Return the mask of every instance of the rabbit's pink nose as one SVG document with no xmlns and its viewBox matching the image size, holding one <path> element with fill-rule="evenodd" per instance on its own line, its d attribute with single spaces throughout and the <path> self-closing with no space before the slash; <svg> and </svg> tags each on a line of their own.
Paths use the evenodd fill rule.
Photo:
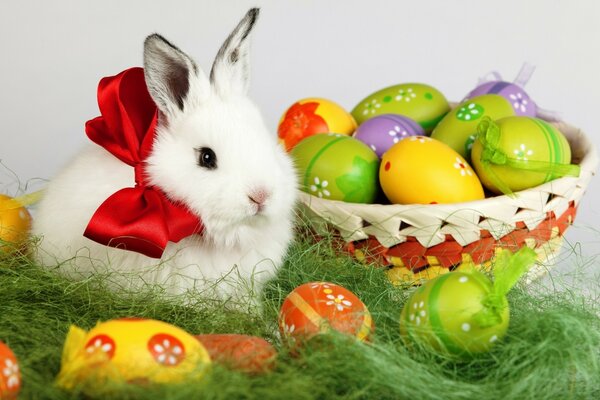
<svg viewBox="0 0 600 400">
<path fill-rule="evenodd" d="M 263 188 L 259 188 L 250 192 L 248 195 L 249 200 L 254 203 L 258 205 L 260 211 L 263 208 L 265 203 L 271 195 L 269 191 Z"/>
</svg>

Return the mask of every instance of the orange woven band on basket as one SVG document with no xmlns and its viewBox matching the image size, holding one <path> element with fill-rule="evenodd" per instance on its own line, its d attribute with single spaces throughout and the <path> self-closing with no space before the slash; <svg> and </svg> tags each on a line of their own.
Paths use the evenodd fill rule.
<svg viewBox="0 0 600 400">
<path fill-rule="evenodd" d="M 546 213 L 546 219 L 535 228 L 529 231 L 524 222 L 517 222 L 515 230 L 499 239 L 495 239 L 488 230 L 480 230 L 481 239 L 477 241 L 464 246 L 455 241 L 451 235 L 446 235 L 446 240 L 440 244 L 427 248 L 420 243 L 413 237 L 408 237 L 406 241 L 388 248 L 384 246 L 375 238 L 371 236 L 367 239 L 348 243 L 346 249 L 360 259 L 383 266 L 405 268 L 414 272 L 419 272 L 431 267 L 439 267 L 450 270 L 460 265 L 466 261 L 476 265 L 481 265 L 492 259 L 498 249 L 505 248 L 515 251 L 524 246 L 529 246 L 533 248 L 540 248 L 552 239 L 562 237 L 575 218 L 577 208 L 571 201 L 567 210 L 558 217 L 551 211 Z"/>
</svg>

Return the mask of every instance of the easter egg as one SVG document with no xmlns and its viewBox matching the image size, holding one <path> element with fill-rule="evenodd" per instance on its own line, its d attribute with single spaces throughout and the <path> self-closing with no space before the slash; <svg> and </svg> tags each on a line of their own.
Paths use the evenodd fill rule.
<svg viewBox="0 0 600 400">
<path fill-rule="evenodd" d="M 494 120 L 514 115 L 514 111 L 510 103 L 504 98 L 496 94 L 486 94 L 464 101 L 455 108 L 444 117 L 432 132 L 431 137 L 443 142 L 452 148 L 464 158 L 469 158 L 471 148 L 477 134 L 477 126 L 483 116 L 487 116 Z"/>
<path fill-rule="evenodd" d="M 335 102 L 326 99 L 318 98 L 306 98 L 295 103 L 289 107 L 280 120 L 278 127 L 278 136 L 280 141 L 285 147 L 288 152 L 299 142 L 303 139 L 314 134 L 335 132 L 339 134 L 350 135 L 355 131 L 357 125 L 352 115 Z"/>
<path fill-rule="evenodd" d="M 450 109 L 448 102 L 442 93 L 433 87 L 425 84 L 417 83 L 405 83 L 384 88 L 372 94 L 361 100 L 351 113 L 359 125 L 365 121 L 373 117 L 384 114 L 400 114 L 409 117 L 421 125 L 425 132 L 429 133 Z"/>
<path fill-rule="evenodd" d="M 482 127 L 494 126 L 498 128 L 497 143 L 483 143 L 480 135 L 474 143 L 472 153 L 472 159 L 473 165 L 485 187 L 495 193 L 502 193 L 500 184 L 513 191 L 517 191 L 533 187 L 557 178 L 559 175 L 553 171 L 552 164 L 559 166 L 569 164 L 571 160 L 571 152 L 569 144 L 564 135 L 557 129 L 545 121 L 536 118 L 519 116 L 514 116 L 501 119 L 494 123 L 487 120 L 481 123 Z M 483 157 L 485 147 L 497 157 L 502 154 L 506 164 L 498 164 L 494 161 L 487 163 Z M 537 170 L 531 170 L 527 168 L 537 168 Z M 544 169 L 543 164 L 548 164 Z"/>
<path fill-rule="evenodd" d="M 267 341 L 258 337 L 236 334 L 204 334 L 195 336 L 207 350 L 213 362 L 221 364 L 233 369 L 248 373 L 257 373 L 266 372 L 273 369 L 277 355 L 275 348 Z"/>
<path fill-rule="evenodd" d="M 285 299 L 281 307 L 279 317 L 279 327 L 283 337 L 294 340 L 306 340 L 318 334 L 334 330 L 355 337 L 361 341 L 367 340 L 374 328 L 370 313 L 364 303 L 353 293 L 341 286 L 326 282 L 310 282 L 295 288 Z"/>
<path fill-rule="evenodd" d="M 498 340 L 502 339 L 507 330 L 509 322 L 509 310 L 506 298 L 502 300 L 504 305 L 498 322 L 490 325 L 481 323 L 478 316 L 484 308 L 485 297 L 492 291 L 492 284 L 486 276 L 476 271 L 466 273 L 454 271 L 440 276 L 427 282 L 412 294 L 403 308 L 400 318 L 400 333 L 407 344 L 416 343 L 440 352 L 458 355 L 469 353 L 477 353 L 489 350 Z"/>
<path fill-rule="evenodd" d="M 124 383 L 146 382 L 161 383 L 181 382 L 185 380 L 196 380 L 201 378 L 210 362 L 209 354 L 198 340 L 183 330 L 170 324 L 156 320 L 136 318 L 125 318 L 99 323 L 88 332 L 72 325 L 66 339 L 58 381 L 59 386 L 69 390 L 82 381 L 92 380 L 97 386 L 107 382 Z"/>
<path fill-rule="evenodd" d="M 484 199 L 484 192 L 482 186 L 477 176 L 470 166 L 458 153 L 442 142 L 425 136 L 414 136 L 400 141 L 389 149 L 383 156 L 381 163 L 379 174 L 381 186 L 386 196 L 392 203 L 403 204 L 413 204 L 450 203 L 461 202 Z"/>
<path fill-rule="evenodd" d="M 0 340 L 0 399 L 4 400 L 9 399 L 17 399 L 21 386 L 21 375 L 18 362 L 12 350 L 4 343 Z"/>
<path fill-rule="evenodd" d="M 19 248 L 27 240 L 29 231 L 31 224 L 31 217 L 27 209 L 10 197 L 0 194 L 0 253 L 8 253 Z"/>
<path fill-rule="evenodd" d="M 358 140 L 349 136 L 333 134 L 317 134 L 309 137 L 300 142 L 290 153 L 299 174 L 301 189 L 305 192 L 322 198 L 355 203 L 373 203 L 379 191 L 378 177 L 379 159 L 376 153 L 365 144 Z"/>
<path fill-rule="evenodd" d="M 473 89 L 466 97 L 466 99 L 470 99 L 474 97 L 486 94 L 496 94 L 505 98 L 512 106 L 514 111 L 514 115 L 535 117 L 537 113 L 537 106 L 521 86 L 514 83 L 502 81 L 490 81 L 482 84 Z"/>
<path fill-rule="evenodd" d="M 368 145 L 380 158 L 393 144 L 406 137 L 420 135 L 424 135 L 424 131 L 422 127 L 410 118 L 396 114 L 384 114 L 369 119 L 361 124 L 357 129 L 353 136 L 357 139 Z"/>
</svg>

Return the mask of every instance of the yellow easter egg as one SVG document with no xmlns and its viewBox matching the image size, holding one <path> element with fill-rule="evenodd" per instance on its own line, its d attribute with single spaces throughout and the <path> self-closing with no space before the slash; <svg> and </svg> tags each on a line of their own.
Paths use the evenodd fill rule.
<svg viewBox="0 0 600 400">
<path fill-rule="evenodd" d="M 7 253 L 19 248 L 24 241 L 26 241 L 31 224 L 31 217 L 27 209 L 18 202 L 10 197 L 0 194 L 0 253 Z"/>
<path fill-rule="evenodd" d="M 333 101 L 321 98 L 307 98 L 298 101 L 288 108 L 280 120 L 278 127 L 278 135 L 280 143 L 289 151 L 298 143 L 303 139 L 309 136 L 322 133 L 333 133 L 345 135 L 350 135 L 356 130 L 357 126 L 356 122 L 351 114 L 342 107 Z"/>
<path fill-rule="evenodd" d="M 381 187 L 387 197 L 392 203 L 401 204 L 437 204 L 463 202 L 484 199 L 484 191 L 479 179 L 469 164 L 454 150 L 440 141 L 424 136 L 413 136 L 401 140 L 389 149 L 383 156 L 379 173 Z"/>
<path fill-rule="evenodd" d="M 150 382 L 155 383 L 173 383 L 191 379 L 196 380 L 201 378 L 210 362 L 210 356 L 202 344 L 194 337 L 178 327 L 161 321 L 137 318 L 123 318 L 100 323 L 88 332 L 76 327 L 72 326 L 66 339 L 63 353 L 61 369 L 57 381 L 59 386 L 69 390 L 82 381 L 94 386 L 99 386 L 109 382 L 124 383 Z"/>
</svg>

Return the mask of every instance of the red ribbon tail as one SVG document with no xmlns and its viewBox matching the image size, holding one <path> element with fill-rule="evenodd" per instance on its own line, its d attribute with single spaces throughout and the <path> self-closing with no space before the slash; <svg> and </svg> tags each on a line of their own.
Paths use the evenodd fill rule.
<svg viewBox="0 0 600 400">
<path fill-rule="evenodd" d="M 85 231 L 84 236 L 103 245 L 138 252 L 152 258 L 160 258 L 169 240 L 169 231 L 164 216 L 164 208 L 159 194 L 151 190 L 146 190 L 142 188 L 125 188 L 116 192 L 101 204 L 92 217 Z"/>
</svg>

